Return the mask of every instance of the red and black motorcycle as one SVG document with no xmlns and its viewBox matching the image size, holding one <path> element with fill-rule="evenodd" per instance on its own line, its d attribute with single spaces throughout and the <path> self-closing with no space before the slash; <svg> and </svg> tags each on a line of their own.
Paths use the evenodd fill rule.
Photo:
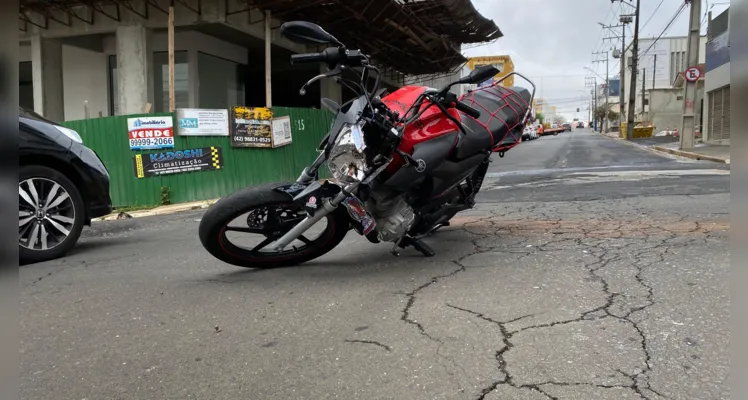
<svg viewBox="0 0 748 400">
<path fill-rule="evenodd" d="M 329 71 L 310 80 L 299 92 L 303 95 L 308 85 L 322 78 L 333 78 L 360 95 L 342 106 L 326 98 L 321 103 L 337 114 L 333 126 L 318 148 L 320 154 L 310 166 L 304 169 L 297 181 L 264 184 L 247 188 L 222 199 L 212 206 L 201 219 L 199 237 L 204 247 L 214 256 L 228 263 L 244 267 L 267 268 L 297 264 L 322 256 L 337 246 L 351 228 L 374 243 L 392 242 L 392 254 L 411 245 L 428 257 L 435 254 L 421 239 L 446 225 L 459 212 L 473 207 L 493 153 L 500 155 L 519 143 L 524 126 L 529 117 L 534 92 L 523 88 L 505 88 L 498 82 L 469 92 L 459 99 L 450 89 L 453 85 L 482 83 L 500 72 L 490 65 L 476 69 L 467 76 L 441 89 L 407 85 L 387 95 L 379 88 L 380 72 L 361 51 L 349 49 L 320 27 L 309 22 L 288 22 L 281 26 L 282 35 L 302 44 L 333 45 L 320 53 L 292 55 L 291 63 L 326 63 Z M 324 165 L 332 179 L 320 180 L 318 172 Z M 367 89 L 373 78 L 373 89 Z"/>
</svg>

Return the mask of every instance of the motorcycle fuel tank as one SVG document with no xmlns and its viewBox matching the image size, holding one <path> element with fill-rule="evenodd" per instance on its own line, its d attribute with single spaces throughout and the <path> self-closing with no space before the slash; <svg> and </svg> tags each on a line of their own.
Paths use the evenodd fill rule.
<svg viewBox="0 0 748 400">
<path fill-rule="evenodd" d="M 432 152 L 438 149 L 439 155 L 431 155 L 442 159 L 447 158 L 459 139 L 459 127 L 452 121 L 446 118 L 438 108 L 432 105 L 422 113 L 418 119 L 405 128 L 401 142 L 398 149 L 408 154 L 414 154 L 415 147 L 437 139 L 440 145 L 434 146 L 428 146 Z M 382 100 L 390 109 L 397 112 L 402 116 L 427 88 L 423 86 L 405 86 L 386 96 Z M 389 173 L 394 174 L 405 163 L 400 156 L 395 155 L 393 161 L 387 169 Z M 460 114 L 454 109 L 447 110 L 457 121 L 461 120 Z M 451 136 L 447 141 L 443 137 L 447 135 Z"/>
</svg>

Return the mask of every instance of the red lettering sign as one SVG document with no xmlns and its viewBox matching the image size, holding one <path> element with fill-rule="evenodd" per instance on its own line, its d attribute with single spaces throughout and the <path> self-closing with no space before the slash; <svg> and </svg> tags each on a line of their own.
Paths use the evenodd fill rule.
<svg viewBox="0 0 748 400">
<path fill-rule="evenodd" d="M 134 130 L 129 132 L 130 139 L 145 138 L 169 137 L 173 137 L 173 128 L 151 129 L 144 129 Z"/>
</svg>

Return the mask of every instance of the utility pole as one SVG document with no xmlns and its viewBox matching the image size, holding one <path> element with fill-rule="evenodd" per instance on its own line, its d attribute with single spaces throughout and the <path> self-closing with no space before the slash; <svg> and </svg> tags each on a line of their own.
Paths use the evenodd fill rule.
<svg viewBox="0 0 748 400">
<path fill-rule="evenodd" d="M 613 33 L 615 28 L 621 28 L 621 36 L 613 35 L 614 36 L 603 39 L 606 40 L 621 39 L 621 46 L 620 50 L 614 49 L 612 54 L 613 58 L 619 59 L 620 70 L 619 75 L 619 118 L 618 123 L 620 128 L 624 119 L 624 112 L 625 108 L 624 104 L 625 98 L 625 80 L 626 56 L 625 58 L 626 44 L 625 40 L 626 36 L 626 25 L 633 22 L 633 15 L 626 14 L 622 14 L 619 18 L 620 25 L 611 26 L 601 23 L 597 23 L 604 28 L 610 29 Z"/>
<path fill-rule="evenodd" d="M 625 84 L 626 58 L 626 48 L 625 37 L 626 25 L 633 22 L 633 15 L 622 15 L 618 18 L 621 23 L 622 35 L 621 33 L 622 39 L 621 48 L 619 56 L 620 71 L 619 94 L 619 134 L 624 119 L 625 103 Z"/>
<path fill-rule="evenodd" d="M 697 81 L 691 81 L 686 78 L 683 112 L 680 134 L 680 148 L 686 150 L 694 149 L 694 136 L 696 116 L 695 113 L 695 108 L 697 89 Z M 686 58 L 689 62 L 685 69 L 697 66 L 699 58 L 700 30 L 700 18 L 701 0 L 695 1 L 689 0 L 685 1 L 691 6 L 690 21 L 690 28 L 687 45 Z"/>
<path fill-rule="evenodd" d="M 605 97 L 605 113 L 603 119 L 603 132 L 608 132 L 608 125 L 609 117 L 608 119 L 609 110 L 609 106 L 608 102 L 609 96 L 609 59 L 608 52 L 607 51 L 603 52 L 596 52 L 592 54 L 605 54 L 605 60 L 595 60 L 592 62 L 605 62 L 606 69 L 605 82 L 603 93 Z"/>
<path fill-rule="evenodd" d="M 657 54 L 654 54 L 654 62 L 652 74 L 652 89 L 654 89 L 656 84 L 656 74 L 657 58 Z"/>
<path fill-rule="evenodd" d="M 635 20 L 634 36 L 632 46 L 631 81 L 627 118 L 627 130 L 625 138 L 629 138 L 633 137 L 633 133 L 635 116 L 636 87 L 637 81 L 638 56 L 639 48 L 638 48 L 640 16 L 640 0 L 637 0 L 633 17 Z M 621 65 L 625 66 L 626 61 L 625 46 L 624 44 Z M 630 22 L 630 15 L 621 16 L 621 22 L 624 22 L 624 16 L 626 21 Z M 623 0 L 611 0 L 611 2 L 620 1 L 629 5 L 631 4 Z M 623 90 L 621 90 L 621 97 L 623 100 Z M 621 70 L 625 73 L 625 67 Z M 623 109 L 620 110 L 623 114 Z"/>
<path fill-rule="evenodd" d="M 593 97 L 594 101 L 593 107 L 591 112 L 591 116 L 590 120 L 594 121 L 593 126 L 593 130 L 597 130 L 597 117 L 595 113 L 597 109 L 597 88 L 596 77 L 586 77 L 585 82 L 585 87 L 590 87 L 594 88 L 594 93 Z"/>
<path fill-rule="evenodd" d="M 644 121 L 645 105 L 645 96 L 646 76 L 646 68 L 644 68 L 642 72 L 642 88 L 641 92 L 642 106 L 642 114 L 641 118 L 642 122 Z"/>
</svg>

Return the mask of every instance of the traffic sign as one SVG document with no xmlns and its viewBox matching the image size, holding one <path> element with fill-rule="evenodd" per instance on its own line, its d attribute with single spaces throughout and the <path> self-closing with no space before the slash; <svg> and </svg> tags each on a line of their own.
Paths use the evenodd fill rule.
<svg viewBox="0 0 748 400">
<path fill-rule="evenodd" d="M 697 67 L 690 67 L 685 71 L 684 76 L 685 74 L 685 79 L 690 82 L 694 82 L 698 80 L 701 76 L 701 70 Z"/>
</svg>

